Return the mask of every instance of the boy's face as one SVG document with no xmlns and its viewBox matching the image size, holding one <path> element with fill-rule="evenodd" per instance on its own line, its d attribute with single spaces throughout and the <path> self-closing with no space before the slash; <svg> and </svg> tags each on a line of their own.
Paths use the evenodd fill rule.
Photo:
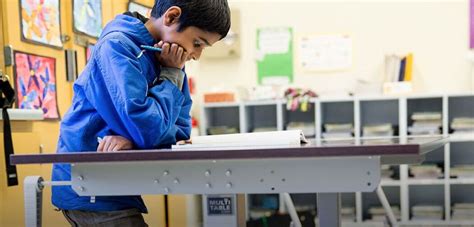
<svg viewBox="0 0 474 227">
<path fill-rule="evenodd" d="M 170 8 L 161 17 L 154 22 L 155 26 L 159 28 L 161 41 L 169 43 L 175 43 L 184 48 L 185 51 L 188 52 L 189 56 L 187 60 L 192 60 L 190 59 L 198 60 L 200 57 L 204 48 L 211 46 L 215 43 L 220 40 L 221 36 L 217 33 L 211 33 L 198 28 L 193 26 L 187 27 L 178 33 L 179 23 L 179 18 L 181 15 L 181 9 L 175 6 Z"/>
<path fill-rule="evenodd" d="M 206 32 L 196 27 L 192 26 L 186 28 L 180 32 L 178 32 L 178 25 L 170 27 L 168 31 L 164 32 L 161 37 L 163 42 L 175 43 L 184 48 L 185 51 L 188 52 L 189 56 L 188 60 L 197 60 L 201 57 L 202 52 L 206 47 L 210 47 L 220 39 L 220 35 L 216 33 L 212 33 Z"/>
</svg>

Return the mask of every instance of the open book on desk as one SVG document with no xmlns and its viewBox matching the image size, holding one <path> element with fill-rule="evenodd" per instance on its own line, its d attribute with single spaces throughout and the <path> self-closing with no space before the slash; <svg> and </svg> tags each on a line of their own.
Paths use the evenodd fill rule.
<svg viewBox="0 0 474 227">
<path fill-rule="evenodd" d="M 192 144 L 176 145 L 172 145 L 172 150 L 198 149 L 205 149 L 209 148 L 213 149 L 217 148 L 242 147 L 280 147 L 299 146 L 303 143 L 309 143 L 301 130 L 291 130 L 289 131 L 280 131 L 262 132 L 248 133 L 230 134 L 220 135 L 200 136 L 192 138 Z"/>
</svg>

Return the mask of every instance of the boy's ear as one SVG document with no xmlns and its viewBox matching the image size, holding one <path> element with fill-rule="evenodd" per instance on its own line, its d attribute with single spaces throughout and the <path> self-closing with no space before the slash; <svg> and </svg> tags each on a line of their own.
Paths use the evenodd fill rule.
<svg viewBox="0 0 474 227">
<path fill-rule="evenodd" d="M 179 19 L 182 13 L 182 11 L 180 7 L 176 6 L 172 6 L 165 12 L 163 21 L 166 26 L 169 26 L 179 22 Z"/>
</svg>

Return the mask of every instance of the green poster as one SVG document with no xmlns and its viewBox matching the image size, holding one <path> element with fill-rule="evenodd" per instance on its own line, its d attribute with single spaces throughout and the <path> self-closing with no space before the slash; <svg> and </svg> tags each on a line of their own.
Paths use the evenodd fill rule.
<svg viewBox="0 0 474 227">
<path fill-rule="evenodd" d="M 257 30 L 257 57 L 258 79 L 258 84 L 287 84 L 293 82 L 293 45 L 292 28 L 283 28 L 262 28 Z"/>
</svg>

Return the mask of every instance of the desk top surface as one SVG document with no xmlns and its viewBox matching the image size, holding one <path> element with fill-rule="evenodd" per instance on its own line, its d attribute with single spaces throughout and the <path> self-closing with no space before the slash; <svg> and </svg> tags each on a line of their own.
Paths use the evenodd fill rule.
<svg viewBox="0 0 474 227">
<path fill-rule="evenodd" d="M 407 158 L 412 159 L 423 156 L 427 153 L 440 147 L 447 143 L 447 138 L 438 137 L 417 137 L 409 138 L 404 141 L 396 137 L 380 139 L 320 140 L 322 141 L 310 140 L 308 144 L 303 144 L 299 146 L 253 146 L 229 147 L 188 149 L 170 150 L 172 149 L 150 150 L 135 150 L 105 153 L 91 152 L 70 152 L 50 154 L 19 154 L 10 156 L 12 165 L 25 164 L 66 163 L 120 162 L 147 161 L 211 160 L 234 159 L 260 159 L 283 158 L 305 158 L 357 156 L 380 156 L 383 158 L 397 157 L 397 161 L 393 161 L 389 164 L 405 164 Z"/>
</svg>

